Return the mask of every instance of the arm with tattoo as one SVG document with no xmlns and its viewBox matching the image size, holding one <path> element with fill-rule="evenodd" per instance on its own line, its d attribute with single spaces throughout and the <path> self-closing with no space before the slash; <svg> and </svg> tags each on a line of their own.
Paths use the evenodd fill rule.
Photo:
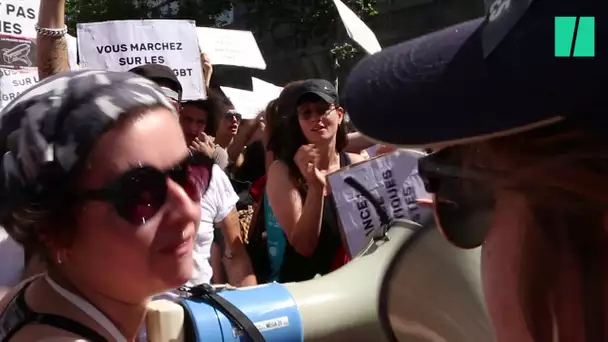
<svg viewBox="0 0 608 342">
<path fill-rule="evenodd" d="M 69 64 L 67 42 L 66 37 L 53 37 L 37 34 L 37 41 L 36 56 L 39 78 L 41 80 L 55 74 L 71 70 Z M 38 26 L 42 28 L 57 29 L 63 28 L 65 24 L 64 20 L 65 0 L 44 0 L 40 2 Z"/>
</svg>

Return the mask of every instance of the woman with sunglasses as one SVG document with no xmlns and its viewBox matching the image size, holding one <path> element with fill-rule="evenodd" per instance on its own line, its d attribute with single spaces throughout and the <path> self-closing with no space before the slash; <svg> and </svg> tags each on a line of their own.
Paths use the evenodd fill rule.
<svg viewBox="0 0 608 342">
<path fill-rule="evenodd" d="M 309 280 L 318 274 L 326 274 L 344 265 L 348 260 L 343 246 L 338 224 L 338 218 L 329 187 L 326 181 L 326 175 L 347 165 L 363 160 L 360 155 L 350 154 L 343 151 L 346 144 L 346 133 L 343 122 L 344 110 L 339 106 L 337 92 L 330 82 L 318 79 L 308 79 L 285 88 L 279 98 L 279 115 L 287 117 L 283 131 L 284 137 L 280 140 L 283 144 L 276 161 L 268 169 L 267 194 L 270 205 L 287 240 L 279 277 L 281 282 L 288 282 Z"/>
<path fill-rule="evenodd" d="M 379 140 L 397 145 L 432 148 L 436 151 L 419 161 L 419 172 L 434 195 L 435 217 L 439 227 L 449 241 L 462 248 L 482 247 L 482 278 L 485 302 L 493 321 L 497 341 L 516 342 L 595 342 L 608 340 L 608 182 L 605 84 L 608 80 L 605 49 L 598 43 L 608 38 L 608 24 L 604 21 L 589 29 L 597 35 L 598 49 L 596 58 L 555 58 L 553 36 L 557 29 L 557 17 L 569 13 L 600 17 L 608 12 L 605 2 L 592 0 L 560 1 L 537 0 L 515 4 L 506 12 L 504 4 L 491 7 L 490 21 L 472 20 L 389 48 L 362 61 L 351 74 L 346 86 L 347 102 L 353 122 L 364 133 Z M 581 35 L 571 47 L 576 55 L 589 46 L 579 44 Z M 581 34 L 588 27 L 581 16 L 575 20 Z"/>
<path fill-rule="evenodd" d="M 180 286 L 190 279 L 193 269 L 192 248 L 200 218 L 199 201 L 210 181 L 213 162 L 209 157 L 191 152 L 186 145 L 175 109 L 155 84 L 134 74 L 97 71 L 79 71 L 56 75 L 42 81 L 9 104 L 0 115 L 0 151 L 3 155 L 0 165 L 0 223 L 16 241 L 47 258 L 47 272 L 24 281 L 3 298 L 0 304 L 0 341 L 36 341 L 51 338 L 84 339 L 92 341 L 134 341 L 138 336 L 147 305 L 152 296 Z"/>
</svg>

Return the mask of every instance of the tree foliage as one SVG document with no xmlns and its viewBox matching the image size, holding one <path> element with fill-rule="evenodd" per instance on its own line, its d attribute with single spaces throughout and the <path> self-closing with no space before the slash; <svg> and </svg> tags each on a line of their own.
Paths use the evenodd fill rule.
<svg viewBox="0 0 608 342">
<path fill-rule="evenodd" d="M 313 45 L 320 45 L 328 48 L 334 56 L 340 60 L 350 58 L 359 50 L 344 38 L 344 27 L 333 0 L 239 0 L 247 5 L 247 19 L 249 28 L 255 32 L 258 37 L 262 37 L 267 34 L 272 37 L 273 43 L 284 49 L 292 49 L 301 50 Z M 342 0 L 342 2 L 354 11 L 364 21 L 377 14 L 375 7 L 377 0 Z"/>
<path fill-rule="evenodd" d="M 102 21 L 111 20 L 134 19 L 146 18 L 149 11 L 147 3 L 143 1 L 123 0 L 66 0 L 66 22 L 72 34 L 75 34 L 76 24 L 81 23 Z"/>
<path fill-rule="evenodd" d="M 233 4 L 228 0 L 160 0 L 153 2 L 145 0 L 66 0 L 66 22 L 72 33 L 74 33 L 77 23 L 96 22 L 100 21 L 157 18 L 189 19 L 196 21 L 197 26 L 214 26 L 219 23 L 216 19 L 219 14 L 231 8 Z M 178 8 L 178 12 L 171 12 L 172 7 Z M 173 5 L 178 3 L 178 7 Z"/>
<path fill-rule="evenodd" d="M 230 0 L 183 0 L 179 1 L 179 10 L 177 14 L 171 17 L 175 18 L 195 20 L 197 25 L 207 27 L 221 26 L 227 24 L 217 17 L 217 16 L 225 11 L 230 10 L 233 6 Z"/>
<path fill-rule="evenodd" d="M 217 17 L 221 13 L 232 8 L 233 2 L 244 6 L 246 10 L 244 14 L 248 29 L 252 30 L 258 38 L 271 38 L 276 49 L 291 50 L 303 50 L 312 45 L 326 47 L 338 60 L 347 59 L 355 55 L 359 50 L 345 39 L 344 29 L 333 0 L 169 0 L 158 0 L 154 2 L 142 0 L 66 0 L 66 20 L 71 32 L 75 33 L 76 23 L 95 22 L 99 21 L 152 18 L 175 18 L 196 20 L 197 26 L 218 26 Z M 341 0 L 364 20 L 376 14 L 375 0 Z M 178 13 L 164 12 L 161 10 L 170 8 L 172 3 L 177 3 Z"/>
</svg>

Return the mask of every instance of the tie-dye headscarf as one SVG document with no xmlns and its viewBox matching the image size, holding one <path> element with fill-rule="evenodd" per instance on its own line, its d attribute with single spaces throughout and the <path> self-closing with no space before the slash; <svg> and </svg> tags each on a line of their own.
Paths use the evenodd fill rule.
<svg viewBox="0 0 608 342">
<path fill-rule="evenodd" d="M 49 172 L 53 172 L 52 179 L 68 177 L 76 164 L 86 156 L 101 134 L 108 130 L 120 115 L 140 107 L 162 106 L 174 112 L 174 108 L 166 97 L 153 82 L 131 73 L 87 70 L 69 72 L 56 75 L 42 81 L 26 91 L 6 106 L 0 114 L 0 202 L 0 221 L 30 193 L 42 191 Z"/>
</svg>

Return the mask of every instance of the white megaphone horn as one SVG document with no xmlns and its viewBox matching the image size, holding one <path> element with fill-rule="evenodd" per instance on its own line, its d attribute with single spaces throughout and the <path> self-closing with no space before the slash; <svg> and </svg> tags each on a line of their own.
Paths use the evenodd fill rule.
<svg viewBox="0 0 608 342">
<path fill-rule="evenodd" d="M 410 221 L 398 220 L 389 229 L 385 238 L 373 242 L 365 253 L 338 270 L 327 275 L 300 283 L 270 284 L 232 290 L 225 290 L 219 293 L 241 310 L 259 329 L 266 341 L 366 341 L 418 341 L 483 342 L 494 341 L 494 334 L 484 304 L 480 276 L 480 250 L 461 250 L 448 243 L 433 225 L 422 227 Z M 245 335 L 233 326 L 228 318 L 205 303 L 192 304 L 185 300 L 186 305 L 166 302 L 152 309 L 147 321 L 148 340 L 153 342 L 182 341 L 250 341 Z"/>
</svg>

